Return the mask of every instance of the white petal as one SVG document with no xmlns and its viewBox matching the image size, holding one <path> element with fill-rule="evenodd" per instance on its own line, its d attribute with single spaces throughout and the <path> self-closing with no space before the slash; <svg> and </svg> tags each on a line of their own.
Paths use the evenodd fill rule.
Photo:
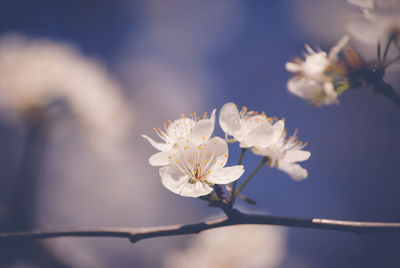
<svg viewBox="0 0 400 268">
<path fill-rule="evenodd" d="M 290 92 L 295 95 L 301 98 L 307 99 L 311 99 L 315 94 L 317 92 L 323 88 L 323 84 L 321 82 L 301 76 L 295 76 L 288 81 L 287 86 Z"/>
<path fill-rule="evenodd" d="M 280 121 L 275 122 L 273 126 L 272 125 L 273 131 L 273 135 L 271 143 L 274 143 L 278 141 L 281 137 L 284 131 L 284 128 L 285 124 L 283 120 L 278 120 Z"/>
<path fill-rule="evenodd" d="M 244 172 L 244 169 L 242 165 L 235 165 L 237 166 L 226 167 L 212 171 L 207 178 L 207 181 L 217 184 L 227 184 L 236 180 L 241 177 Z"/>
<path fill-rule="evenodd" d="M 171 147 L 168 144 L 164 143 L 155 142 L 154 140 L 149 137 L 145 135 L 142 135 L 143 138 L 147 139 L 152 146 L 158 150 L 163 151 L 165 151 L 169 149 Z"/>
<path fill-rule="evenodd" d="M 168 127 L 167 133 L 169 138 L 174 141 L 175 140 L 181 137 L 188 137 L 195 123 L 192 119 L 185 117 L 173 121 Z"/>
<path fill-rule="evenodd" d="M 342 49 L 346 46 L 349 40 L 349 37 L 346 35 L 342 37 L 334 47 L 332 47 L 329 53 L 329 57 L 328 55 L 329 60 L 333 61 L 337 61 L 338 59 L 338 55 Z"/>
<path fill-rule="evenodd" d="M 187 175 L 183 174 L 177 167 L 173 166 L 167 166 L 159 169 L 161 180 L 164 186 L 171 191 L 182 196 L 193 197 L 197 197 L 206 195 L 210 193 L 213 189 L 205 183 L 199 182 L 193 184 L 189 183 L 189 179 Z"/>
<path fill-rule="evenodd" d="M 170 154 L 170 152 L 168 151 L 162 151 L 164 152 L 159 152 L 155 154 L 152 155 L 149 159 L 149 161 L 150 165 L 155 166 L 164 166 L 169 164 L 169 160 L 168 157 Z"/>
<path fill-rule="evenodd" d="M 266 121 L 266 123 L 259 125 L 249 132 L 246 138 L 244 143 L 241 143 L 241 146 L 243 149 L 242 145 L 248 148 L 251 147 L 258 145 L 261 146 L 266 146 L 270 144 L 272 140 L 274 133 L 272 126 L 268 123 Z"/>
<path fill-rule="evenodd" d="M 299 162 L 307 160 L 311 155 L 312 154 L 308 151 L 300 150 L 290 150 L 292 151 L 287 151 L 284 156 L 283 161 L 289 163 Z"/>
<path fill-rule="evenodd" d="M 159 173 L 161 178 L 162 183 L 166 188 L 175 193 L 179 194 L 180 191 L 188 184 L 189 178 L 178 169 L 176 167 L 172 166 L 167 166 L 159 169 Z"/>
<path fill-rule="evenodd" d="M 233 136 L 233 134 L 239 131 L 240 131 L 241 127 L 240 118 L 239 112 L 236 105 L 231 102 L 224 104 L 220 111 L 219 116 L 219 123 L 224 132 L 229 135 Z"/>
<path fill-rule="evenodd" d="M 183 186 L 180 190 L 178 194 L 182 196 L 191 197 L 198 197 L 206 195 L 212 192 L 213 188 L 206 184 L 201 182 L 198 182 L 193 184 L 187 183 L 184 188 Z"/>
<path fill-rule="evenodd" d="M 209 154 L 212 153 L 212 158 L 215 163 L 212 168 L 212 169 L 221 168 L 225 166 L 228 158 L 228 146 L 225 140 L 224 140 L 219 137 L 213 137 L 208 141 L 207 146 L 207 151 Z"/>
<path fill-rule="evenodd" d="M 300 65 L 296 63 L 291 62 L 287 62 L 285 65 L 286 70 L 290 72 L 294 72 L 293 73 L 301 71 L 302 69 L 301 65 Z"/>
<path fill-rule="evenodd" d="M 288 173 L 289 176 L 295 180 L 302 180 L 308 177 L 308 171 L 302 167 L 298 164 L 291 163 L 287 163 L 282 161 L 279 161 L 279 165 L 276 167 L 279 169 L 287 173 Z"/>
<path fill-rule="evenodd" d="M 203 143 L 207 141 L 211 136 L 214 130 L 215 122 L 215 114 L 216 110 L 214 109 L 213 111 L 210 119 L 203 119 L 196 122 L 194 126 L 190 135 L 190 136 L 194 143 L 198 145 Z"/>
</svg>

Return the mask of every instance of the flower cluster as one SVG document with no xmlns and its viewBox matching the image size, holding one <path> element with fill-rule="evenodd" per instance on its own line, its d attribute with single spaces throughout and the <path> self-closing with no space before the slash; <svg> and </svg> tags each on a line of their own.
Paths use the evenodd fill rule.
<svg viewBox="0 0 400 268">
<path fill-rule="evenodd" d="M 239 179 L 244 172 L 243 165 L 226 167 L 229 152 L 227 142 L 239 142 L 239 146 L 244 149 L 250 148 L 257 155 L 263 156 L 272 168 L 274 166 L 288 173 L 293 179 L 300 180 L 308 176 L 307 171 L 295 162 L 307 160 L 311 153 L 302 150 L 305 144 L 298 142 L 295 134 L 287 139 L 283 120 L 267 117 L 264 111 L 260 114 L 243 107 L 240 113 L 235 103 L 226 103 L 221 109 L 219 116 L 219 122 L 226 135 L 225 140 L 218 137 L 211 137 L 214 130 L 216 110 L 213 111 L 209 119 L 205 113 L 201 120 L 194 112 L 189 118 L 182 115 L 181 118 L 164 124 L 164 129 L 155 128 L 155 132 L 163 142 L 157 142 L 145 135 L 142 137 L 148 140 L 151 145 L 160 151 L 150 157 L 149 163 L 154 166 L 160 166 L 159 172 L 163 185 L 169 190 L 182 196 L 197 197 L 208 195 L 213 191 L 214 184 L 228 184 Z"/>
<path fill-rule="evenodd" d="M 215 121 L 215 110 L 211 113 L 211 118 L 207 119 L 207 114 L 204 114 L 203 119 L 198 118 L 195 113 L 189 118 L 182 115 L 182 118 L 164 124 L 164 130 L 160 129 L 155 129 L 156 133 L 165 143 L 159 143 L 144 135 L 142 136 L 149 141 L 159 152 L 150 157 L 149 161 L 152 166 L 162 166 L 159 171 L 163 185 L 173 192 L 183 196 L 196 197 L 207 195 L 212 191 L 213 184 L 226 184 L 236 180 L 242 175 L 244 171 L 243 166 L 239 165 L 230 167 L 225 167 L 228 157 L 228 147 L 226 142 L 222 139 L 218 137 L 211 138 L 214 129 Z"/>
<path fill-rule="evenodd" d="M 286 139 L 287 134 L 285 127 L 285 119 L 268 118 L 264 113 L 258 114 L 257 112 L 249 111 L 244 106 L 239 113 L 237 106 L 233 103 L 227 103 L 221 109 L 219 120 L 221 127 L 227 135 L 233 136 L 233 141 L 237 140 L 242 148 L 252 148 L 252 153 L 268 158 L 268 163 L 271 167 L 275 166 L 279 169 L 286 172 L 294 179 L 298 180 L 305 179 L 308 175 L 307 170 L 303 169 L 297 162 L 306 160 L 311 156 L 310 152 L 301 150 L 307 145 L 298 141 L 296 134 Z"/>
<path fill-rule="evenodd" d="M 317 105 L 327 105 L 335 103 L 338 103 L 338 96 L 347 86 L 347 78 L 343 75 L 345 71 L 339 61 L 339 53 L 346 45 L 349 37 L 345 36 L 327 53 L 321 50 L 316 52 L 307 45 L 306 46 L 307 53 L 304 61 L 298 58 L 291 62 L 286 63 L 286 69 L 290 72 L 294 73 L 294 77 L 289 80 L 287 85 L 290 92 Z"/>
<path fill-rule="evenodd" d="M 347 20 L 346 29 L 349 35 L 355 42 L 355 46 L 349 44 L 349 37 L 345 36 L 327 53 L 321 50 L 315 51 L 306 45 L 307 52 L 304 61 L 298 58 L 291 62 L 286 63 L 286 69 L 295 75 L 288 81 L 287 86 L 290 92 L 318 106 L 322 105 L 339 104 L 338 96 L 348 89 L 366 86 L 371 86 L 375 92 L 385 96 L 400 106 L 400 85 L 399 81 L 400 59 L 400 51 L 399 47 L 400 39 L 400 2 L 396 0 L 346 0 L 354 8 L 359 12 L 350 15 Z M 362 54 L 353 47 L 358 47 L 364 49 Z M 344 57 L 338 57 L 345 46 Z M 374 59 L 370 59 L 370 55 L 376 55 Z"/>
</svg>

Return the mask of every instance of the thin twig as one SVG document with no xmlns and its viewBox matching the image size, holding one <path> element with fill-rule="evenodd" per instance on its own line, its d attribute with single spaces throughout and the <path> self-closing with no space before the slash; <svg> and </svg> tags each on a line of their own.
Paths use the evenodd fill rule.
<svg viewBox="0 0 400 268">
<path fill-rule="evenodd" d="M 60 237 L 102 237 L 129 238 L 132 243 L 145 239 L 151 238 L 190 234 L 196 234 L 208 229 L 243 224 L 252 224 L 273 225 L 291 227 L 340 231 L 358 234 L 377 233 L 400 233 L 400 223 L 370 222 L 346 221 L 341 220 L 321 219 L 316 218 L 310 219 L 295 218 L 255 214 L 250 214 L 242 213 L 234 208 L 230 217 L 211 221 L 207 221 L 194 224 L 162 226 L 143 228 L 100 228 L 81 230 L 66 230 L 44 231 L 32 231 L 8 233 L 0 233 L 0 242 L 7 242 L 12 239 L 15 240 L 40 239 Z"/>
<path fill-rule="evenodd" d="M 234 195 L 236 196 L 240 195 L 239 194 L 244 188 L 251 180 L 258 171 L 267 163 L 268 159 L 267 157 L 263 157 L 260 163 L 259 164 L 251 174 L 250 174 L 239 188 L 238 190 L 234 192 Z"/>
<path fill-rule="evenodd" d="M 236 179 L 233 183 L 230 199 L 230 207 L 232 207 L 235 201 L 236 198 L 235 191 L 236 193 L 237 181 Z M 244 156 L 246 152 L 248 149 L 246 148 L 242 148 L 240 158 L 239 157 L 238 165 L 242 165 L 244 158 Z"/>
</svg>

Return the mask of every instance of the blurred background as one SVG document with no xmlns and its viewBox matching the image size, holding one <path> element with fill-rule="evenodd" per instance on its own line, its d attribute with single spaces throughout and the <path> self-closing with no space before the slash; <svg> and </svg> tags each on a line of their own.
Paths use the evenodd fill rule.
<svg viewBox="0 0 400 268">
<path fill-rule="evenodd" d="M 264 110 L 269 116 L 285 117 L 289 133 L 299 128 L 299 139 L 310 144 L 305 148 L 313 154 L 303 165 L 309 172 L 309 177 L 301 182 L 292 181 L 288 175 L 275 169 L 263 168 L 243 193 L 259 202 L 255 208 L 238 201 L 238 207 L 248 211 L 267 212 L 275 215 L 369 221 L 400 221 L 399 166 L 400 109 L 387 99 L 373 94 L 369 88 L 349 91 L 340 96 L 341 105 L 317 108 L 288 93 L 286 83 L 290 76 L 284 67 L 285 62 L 302 55 L 305 43 L 327 50 L 345 33 L 345 18 L 355 10 L 344 1 L 292 0 L 271 1 L 209 0 L 198 1 L 176 0 L 114 0 L 55 1 L 1 0 L 0 6 L 0 217 L 2 230 L 115 226 L 149 226 L 195 222 L 221 214 L 218 210 L 197 199 L 181 197 L 170 192 L 161 185 L 158 170 L 148 164 L 148 157 L 156 152 L 140 135 L 145 134 L 155 138 L 153 129 L 184 114 L 209 112 L 229 101 L 260 111 Z M 200 248 L 195 236 L 151 239 L 132 244 L 123 239 L 99 238 L 63 238 L 45 241 L 37 245 L 39 255 L 18 245 L 8 245 L 0 256 L 3 267 L 179 267 L 177 254 Z M 258 267 L 400 267 L 400 236 L 387 234 L 358 236 L 352 234 L 328 231 L 263 227 L 273 238 L 264 240 L 265 251 L 276 253 L 263 256 L 269 260 Z M 248 172 L 258 164 L 258 158 L 248 153 L 243 163 Z M 240 151 L 236 145 L 231 145 L 229 164 L 237 163 Z M 244 240 L 260 237 L 249 231 Z M 247 243 L 235 242 L 240 253 Z M 215 135 L 223 134 L 217 125 Z"/>
</svg>

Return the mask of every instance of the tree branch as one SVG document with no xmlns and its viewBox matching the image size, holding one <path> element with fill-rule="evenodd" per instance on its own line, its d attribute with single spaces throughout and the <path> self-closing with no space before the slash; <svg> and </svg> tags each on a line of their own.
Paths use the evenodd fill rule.
<svg viewBox="0 0 400 268">
<path fill-rule="evenodd" d="M 207 221 L 194 224 L 161 226 L 142 228 L 100 228 L 81 230 L 32 231 L 7 233 L 0 233 L 0 244 L 12 240 L 39 239 L 61 237 L 102 237 L 129 238 L 132 243 L 145 239 L 159 237 L 192 234 L 196 234 L 208 229 L 243 224 L 257 224 L 316 229 L 340 231 L 358 234 L 377 233 L 400 233 L 400 223 L 368 222 L 346 221 L 339 220 L 321 219 L 316 218 L 312 219 L 293 218 L 258 214 L 252 214 L 242 213 L 234 208 L 230 217 L 211 221 Z"/>
</svg>

